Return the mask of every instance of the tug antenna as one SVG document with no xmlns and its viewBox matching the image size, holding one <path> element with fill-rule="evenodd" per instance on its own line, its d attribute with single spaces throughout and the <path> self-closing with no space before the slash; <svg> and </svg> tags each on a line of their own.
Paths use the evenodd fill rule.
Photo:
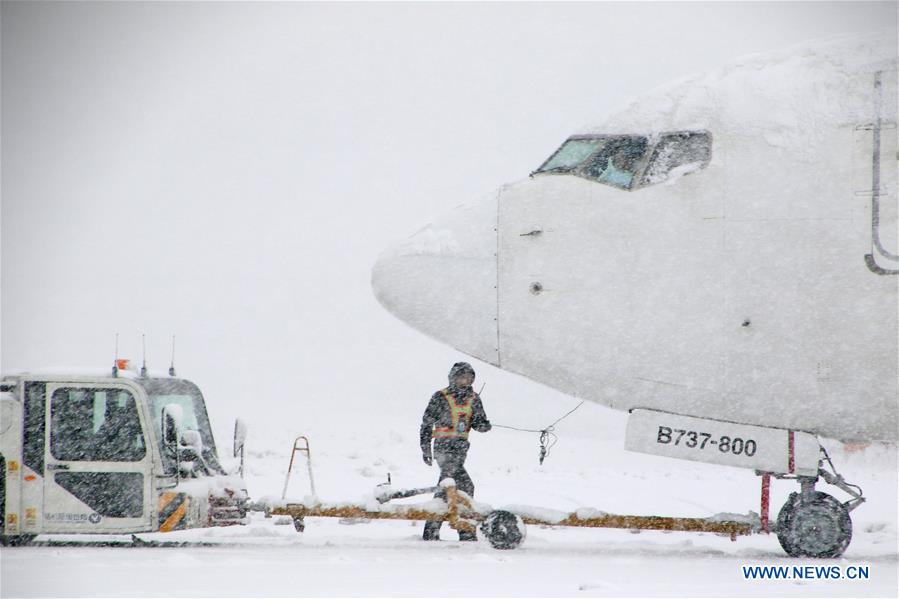
<svg viewBox="0 0 899 599">
<path fill-rule="evenodd" d="M 142 333 L 142 348 L 143 354 L 142 365 L 140 375 L 143 379 L 147 377 L 146 354 L 146 346 L 145 339 L 146 335 Z"/>
<path fill-rule="evenodd" d="M 115 350 L 114 361 L 112 371 L 112 376 L 117 378 L 118 372 L 118 341 L 119 335 L 117 332 L 115 335 Z"/>
<path fill-rule="evenodd" d="M 174 365 L 175 345 L 175 336 L 173 333 L 172 338 L 172 343 L 171 364 L 168 372 L 171 377 L 177 376 Z"/>
</svg>

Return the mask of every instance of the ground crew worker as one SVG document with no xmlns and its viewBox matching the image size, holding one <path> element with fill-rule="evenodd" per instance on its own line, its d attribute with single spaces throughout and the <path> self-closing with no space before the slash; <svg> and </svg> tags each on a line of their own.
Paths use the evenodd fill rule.
<svg viewBox="0 0 899 599">
<path fill-rule="evenodd" d="M 457 488 L 470 496 L 474 496 L 474 485 L 465 469 L 464 464 L 470 444 L 468 440 L 469 431 L 488 432 L 492 427 L 486 416 L 480 397 L 471 389 L 476 375 L 470 363 L 460 362 L 453 365 L 448 376 L 449 386 L 434 393 L 423 415 L 420 433 L 420 438 L 423 460 L 429 467 L 435 458 L 440 470 L 438 484 L 447 477 L 454 480 Z M 423 534 L 423 540 L 439 540 L 439 531 L 443 521 L 426 521 Z M 460 541 L 476 541 L 476 533 L 459 531 Z M 446 490 L 442 489 L 434 496 L 446 500 Z"/>
</svg>

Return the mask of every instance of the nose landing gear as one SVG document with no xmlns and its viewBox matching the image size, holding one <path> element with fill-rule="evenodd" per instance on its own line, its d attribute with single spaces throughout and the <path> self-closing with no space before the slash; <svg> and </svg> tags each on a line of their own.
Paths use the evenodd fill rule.
<svg viewBox="0 0 899 599">
<path fill-rule="evenodd" d="M 852 539 L 852 523 L 849 512 L 865 501 L 861 490 L 858 486 L 847 483 L 837 471 L 822 445 L 824 459 L 820 461 L 818 477 L 798 476 L 802 491 L 791 493 L 778 515 L 775 532 L 782 547 L 792 557 L 831 558 L 841 556 Z M 819 477 L 847 493 L 853 498 L 843 503 L 826 493 L 814 489 Z M 825 461 L 829 463 L 832 473 L 822 467 Z"/>
<path fill-rule="evenodd" d="M 799 557 L 832 558 L 840 556 L 850 543 L 852 536 L 852 524 L 847 507 L 832 496 L 820 491 L 812 491 L 808 497 L 803 497 L 803 493 L 792 493 L 778 515 L 776 533 L 782 547 L 790 556 Z"/>
</svg>

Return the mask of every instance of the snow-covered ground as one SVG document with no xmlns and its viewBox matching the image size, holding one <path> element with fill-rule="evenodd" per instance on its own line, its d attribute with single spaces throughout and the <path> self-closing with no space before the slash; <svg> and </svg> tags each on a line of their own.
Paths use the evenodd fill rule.
<svg viewBox="0 0 899 599">
<path fill-rule="evenodd" d="M 438 473 L 420 460 L 417 435 L 420 414 L 452 363 L 466 357 L 421 336 L 385 313 L 370 292 L 371 265 L 384 247 L 460 202 L 527 175 L 578 125 L 667 80 L 720 66 L 738 56 L 895 22 L 895 5 L 884 3 L 723 3 L 2 3 L 3 58 L 2 371 L 12 372 L 61 364 L 109 368 L 115 332 L 121 332 L 120 356 L 139 361 L 144 331 L 151 369 L 168 365 L 171 331 L 178 334 L 177 370 L 204 389 L 221 456 L 228 454 L 234 415 L 245 416 L 250 425 L 246 477 L 252 498 L 280 497 L 292 442 L 298 434 L 310 437 L 317 493 L 324 501 L 365 501 L 390 472 L 394 488 L 433 485 Z M 853 455 L 830 443 L 831 454 L 846 479 L 863 487 L 869 501 L 852 513 L 856 536 L 840 560 L 792 560 L 771 535 L 730 539 L 704 534 L 529 527 L 526 541 L 515 551 L 495 551 L 484 541 L 462 545 L 446 527 L 440 543 L 423 543 L 420 522 L 343 523 L 309 518 L 304 534 L 257 515 L 244 527 L 140 535 L 147 541 L 191 541 L 192 547 L 76 547 L 47 544 L 67 537 L 41 537 L 37 546 L 0 549 L 0 596 L 768 596 L 897 596 L 897 464 L 895 450 L 877 447 Z M 480 502 L 573 511 L 584 506 L 619 514 L 697 516 L 758 511 L 760 479 L 748 471 L 624 452 L 626 415 L 588 403 L 557 426 L 559 442 L 539 466 L 537 435 L 499 429 L 474 437 L 468 464 Z M 577 404 L 575 399 L 475 362 L 488 416 L 494 423 L 540 429 Z M 868 565 L 868 580 L 744 581 L 741 565 Z M 299 498 L 309 493 L 302 458 L 287 494 Z M 773 482 L 772 517 L 796 484 Z"/>
<path fill-rule="evenodd" d="M 742 537 L 734 542 L 714 534 L 528 527 L 526 541 L 514 551 L 494 551 L 484 539 L 475 544 L 459 544 L 454 531 L 445 526 L 439 544 L 420 541 L 421 522 L 389 521 L 349 524 L 311 517 L 303 534 L 256 513 L 248 526 L 140 536 L 145 540 L 202 542 L 201 546 L 131 548 L 38 546 L 2 550 L 2 596 L 773 596 L 895 596 L 897 591 L 896 452 L 880 446 L 848 455 L 838 444 L 827 444 L 840 472 L 863 487 L 869 500 L 853 513 L 854 539 L 843 557 L 835 560 L 793 560 L 783 553 L 774 535 Z M 614 513 L 705 517 L 721 512 L 758 512 L 759 478 L 749 471 L 629 453 L 622 450 L 625 415 L 587 403 L 556 428 L 560 439 L 542 466 L 538 465 L 538 435 L 501 430 L 474 436 L 468 466 L 477 487 L 476 498 L 495 507 L 521 504 L 568 511 L 587 506 Z M 333 422 L 276 425 L 249 438 L 246 476 L 253 498 L 280 497 L 293 438 L 301 433 L 310 437 L 316 489 L 323 501 L 365 501 L 390 472 L 394 488 L 430 486 L 437 473 L 420 462 L 414 411 L 410 408 L 407 427 L 383 426 L 387 418 L 378 418 L 374 430 L 335 427 Z M 868 565 L 868 580 L 744 580 L 742 565 Z M 525 398 L 512 415 L 505 401 L 487 409 L 494 422 L 528 427 L 551 423 L 529 420 L 547 406 Z M 304 461 L 299 453 L 287 497 L 298 498 L 310 493 Z M 796 484 L 775 480 L 772 495 L 772 517 Z M 231 447 L 222 425 L 218 438 L 222 455 Z M 67 537 L 39 537 L 59 541 Z"/>
</svg>

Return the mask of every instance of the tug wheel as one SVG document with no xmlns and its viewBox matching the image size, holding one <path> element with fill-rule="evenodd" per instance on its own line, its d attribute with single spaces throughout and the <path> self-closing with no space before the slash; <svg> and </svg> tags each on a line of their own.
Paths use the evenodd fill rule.
<svg viewBox="0 0 899 599">
<path fill-rule="evenodd" d="M 498 510 L 490 513 L 481 524 L 481 529 L 493 548 L 505 550 L 516 548 L 524 540 L 526 533 L 524 522 L 516 515 L 508 511 Z"/>
<path fill-rule="evenodd" d="M 30 543 L 37 535 L 18 535 L 6 536 L 0 535 L 0 546 L 11 547 L 24 546 Z"/>
<path fill-rule="evenodd" d="M 777 536 L 782 547 L 790 556 L 799 557 L 832 558 L 840 556 L 849 544 L 852 536 L 852 523 L 848 511 L 843 504 L 833 497 L 820 491 L 815 491 L 808 500 L 803 500 L 800 493 L 792 493 L 782 508 L 777 519 Z"/>
</svg>

